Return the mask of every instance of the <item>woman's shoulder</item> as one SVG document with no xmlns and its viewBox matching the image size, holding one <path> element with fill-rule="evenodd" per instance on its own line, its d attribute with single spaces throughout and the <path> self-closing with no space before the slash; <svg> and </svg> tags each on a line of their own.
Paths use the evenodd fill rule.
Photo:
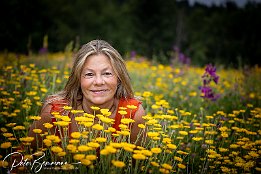
<svg viewBox="0 0 261 174">
<path fill-rule="evenodd" d="M 121 98 L 119 101 L 119 105 L 121 105 L 125 107 L 128 105 L 133 105 L 138 106 L 143 103 L 141 101 L 141 100 L 137 98 L 130 98 L 124 99 L 126 98 Z"/>
<path fill-rule="evenodd" d="M 131 117 L 134 118 L 135 115 L 142 110 L 143 110 L 142 103 L 139 99 L 135 98 L 130 98 L 126 99 L 122 98 L 124 99 L 120 99 L 118 106 L 119 110 L 121 108 L 119 107 L 124 107 L 126 109 L 127 113 L 131 113 Z"/>
</svg>

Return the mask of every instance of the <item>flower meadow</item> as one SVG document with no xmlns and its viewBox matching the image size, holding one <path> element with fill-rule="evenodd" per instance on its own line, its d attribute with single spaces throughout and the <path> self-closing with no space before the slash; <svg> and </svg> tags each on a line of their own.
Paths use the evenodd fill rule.
<svg viewBox="0 0 261 174">
<path fill-rule="evenodd" d="M 28 137 L 28 130 L 33 121 L 40 119 L 39 112 L 46 96 L 62 89 L 69 76 L 72 61 L 70 53 L 55 53 L 42 55 L 18 56 L 11 54 L 0 55 L 1 62 L 0 77 L 0 106 L 1 110 L 0 125 L 1 132 L 0 145 L 0 161 L 1 173 L 61 173 L 65 172 L 72 173 L 108 173 L 112 174 L 125 173 L 230 173 L 261 173 L 260 157 L 261 153 L 261 107 L 260 103 L 261 95 L 260 83 L 261 79 L 261 68 L 257 66 L 249 68 L 233 69 L 209 64 L 204 67 L 198 67 L 174 61 L 169 65 L 164 65 L 138 57 L 126 59 L 126 64 L 132 80 L 135 95 L 140 98 L 146 113 L 143 117 L 145 124 L 139 124 L 140 130 L 138 137 L 142 140 L 140 144 L 130 144 L 130 131 L 133 120 L 128 118 L 123 118 L 120 125 L 121 131 L 115 131 L 112 125 L 114 120 L 109 118 L 111 113 L 106 109 L 101 109 L 93 106 L 93 113 L 85 113 L 81 110 L 74 110 L 69 106 L 63 106 L 67 112 L 63 114 L 56 112 L 52 113 L 57 120 L 54 124 L 47 123 L 43 124 L 48 130 L 54 126 L 58 126 L 60 136 L 53 135 L 49 132 L 43 132 L 35 127 L 34 131 L 42 141 L 37 143 L 37 148 L 34 152 L 30 147 L 33 137 Z M 75 132 L 69 135 L 68 126 L 71 120 L 69 114 L 74 115 L 77 122 L 79 132 Z M 131 104 L 125 108 L 121 108 L 120 113 L 124 117 L 126 109 L 136 109 Z M 102 114 L 95 114 L 99 109 Z M 95 119 L 99 119 L 98 123 L 94 123 Z"/>
</svg>

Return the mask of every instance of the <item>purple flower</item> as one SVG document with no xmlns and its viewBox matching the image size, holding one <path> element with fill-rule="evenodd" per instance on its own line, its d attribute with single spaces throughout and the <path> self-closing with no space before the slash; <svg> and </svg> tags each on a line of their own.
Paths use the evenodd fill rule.
<svg viewBox="0 0 261 174">
<path fill-rule="evenodd" d="M 48 51 L 48 49 L 44 47 L 39 50 L 39 54 L 46 54 Z"/>
<path fill-rule="evenodd" d="M 208 99 L 213 100 L 211 101 L 215 101 L 221 96 L 219 94 L 215 95 L 211 87 L 207 86 L 202 86 L 204 87 L 199 87 L 199 88 L 204 95 L 201 97 Z"/>
<path fill-rule="evenodd" d="M 191 62 L 189 57 L 188 57 L 182 53 L 180 53 L 178 54 L 179 58 L 179 62 L 181 62 L 183 64 L 190 64 L 190 62 Z"/>
<path fill-rule="evenodd" d="M 209 82 L 212 80 L 217 84 L 219 79 L 219 76 L 216 75 L 216 67 L 212 66 L 212 64 L 208 64 L 206 68 L 205 67 L 205 72 L 203 76 L 201 77 L 204 78 L 208 78 L 208 76 L 210 81 Z"/>
<path fill-rule="evenodd" d="M 205 71 L 202 77 L 203 82 L 203 86 L 200 86 L 199 88 L 203 94 L 203 98 L 212 100 L 213 101 L 217 100 L 220 96 L 219 94 L 215 94 L 211 87 L 209 85 L 211 81 L 214 81 L 217 85 L 219 78 L 219 77 L 216 73 L 216 69 L 212 64 L 208 64 L 205 69 Z"/>
<path fill-rule="evenodd" d="M 132 58 L 136 57 L 136 51 L 131 51 L 130 54 L 131 59 Z"/>
</svg>

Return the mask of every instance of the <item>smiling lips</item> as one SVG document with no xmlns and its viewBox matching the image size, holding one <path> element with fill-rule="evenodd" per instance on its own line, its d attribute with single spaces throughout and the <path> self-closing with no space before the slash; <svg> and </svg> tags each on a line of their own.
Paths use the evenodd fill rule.
<svg viewBox="0 0 261 174">
<path fill-rule="evenodd" d="M 90 90 L 92 93 L 97 94 L 102 94 L 110 90 L 106 89 L 102 89 L 104 90 Z"/>
</svg>

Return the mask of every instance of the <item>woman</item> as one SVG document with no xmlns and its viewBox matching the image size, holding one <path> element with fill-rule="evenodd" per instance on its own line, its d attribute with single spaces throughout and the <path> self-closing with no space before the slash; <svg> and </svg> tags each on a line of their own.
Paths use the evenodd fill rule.
<svg viewBox="0 0 261 174">
<path fill-rule="evenodd" d="M 135 121 L 132 126 L 131 131 L 131 143 L 136 141 L 139 130 L 138 124 L 144 123 L 142 117 L 145 113 L 140 101 L 134 98 L 134 96 L 130 81 L 130 78 L 125 65 L 124 61 L 118 51 L 105 41 L 101 40 L 94 40 L 84 45 L 83 45 L 76 55 L 76 57 L 71 74 L 64 89 L 58 93 L 48 97 L 45 102 L 40 113 L 41 119 L 33 123 L 29 132 L 29 136 L 37 137 L 32 130 L 36 128 L 41 129 L 45 132 L 48 130 L 42 125 L 45 123 L 52 123 L 56 121 L 52 114 L 53 111 L 57 111 L 62 114 L 66 112 L 62 107 L 68 105 L 72 107 L 72 109 L 81 110 L 87 113 L 93 114 L 92 106 L 109 109 L 111 113 L 110 118 L 114 118 L 115 122 L 113 126 L 116 130 L 119 130 L 119 124 L 122 116 L 118 113 L 119 107 L 125 107 L 128 105 L 136 105 L 136 109 L 131 110 L 131 116 Z M 69 126 L 69 133 L 78 131 L 75 119 L 71 116 L 71 122 Z M 52 133 L 56 133 L 55 126 L 51 130 Z M 38 139 L 38 144 L 40 140 Z"/>
</svg>

